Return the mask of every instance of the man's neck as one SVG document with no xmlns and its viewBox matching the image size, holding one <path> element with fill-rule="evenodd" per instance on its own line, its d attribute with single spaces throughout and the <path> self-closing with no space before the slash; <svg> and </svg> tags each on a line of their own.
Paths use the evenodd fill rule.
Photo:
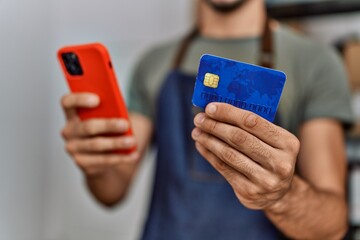
<svg viewBox="0 0 360 240">
<path fill-rule="evenodd" d="M 257 37 L 261 35 L 265 24 L 266 12 L 263 0 L 250 0 L 246 2 L 240 7 L 232 12 L 228 13 L 222 13 L 215 10 L 208 4 L 204 1 L 200 0 L 199 5 L 199 16 L 198 21 L 200 34 L 205 37 L 220 39 Z"/>
</svg>

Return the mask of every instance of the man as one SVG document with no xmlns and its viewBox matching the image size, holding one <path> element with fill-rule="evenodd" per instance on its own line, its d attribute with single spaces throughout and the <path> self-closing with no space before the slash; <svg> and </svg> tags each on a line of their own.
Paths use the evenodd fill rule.
<svg viewBox="0 0 360 240">
<path fill-rule="evenodd" d="M 252 113 L 221 103 L 209 104 L 204 113 L 192 114 L 191 97 L 199 58 L 204 52 L 251 63 L 258 63 L 260 46 L 264 41 L 263 30 L 267 19 L 263 0 L 199 0 L 197 30 L 184 41 L 176 42 L 155 48 L 147 54 L 137 66 L 130 89 L 129 107 L 131 124 L 136 137 L 101 137 L 101 133 L 124 133 L 130 125 L 125 119 L 96 119 L 80 122 L 75 112 L 76 108 L 93 108 L 99 104 L 99 98 L 91 94 L 70 94 L 63 97 L 62 104 L 67 116 L 67 123 L 63 131 L 67 150 L 84 173 L 90 190 L 99 201 L 110 206 L 120 201 L 125 196 L 146 148 L 155 138 L 158 149 L 155 183 L 149 214 L 142 239 L 277 239 L 282 237 L 308 239 L 341 239 L 347 230 L 347 206 L 345 198 L 346 167 L 343 126 L 352 121 L 345 72 L 338 58 L 331 50 L 309 41 L 274 22 L 270 22 L 274 52 L 274 67 L 287 73 L 287 81 L 278 112 L 276 125 L 269 122 Z M 127 155 L 112 154 L 110 150 L 130 148 L 137 144 L 137 152 Z"/>
</svg>

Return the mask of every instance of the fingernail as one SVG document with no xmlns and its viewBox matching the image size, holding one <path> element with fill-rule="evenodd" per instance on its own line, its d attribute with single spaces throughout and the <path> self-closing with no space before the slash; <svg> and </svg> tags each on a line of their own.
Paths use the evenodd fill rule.
<svg viewBox="0 0 360 240">
<path fill-rule="evenodd" d="M 201 113 L 197 115 L 195 119 L 195 122 L 199 124 L 203 123 L 203 122 L 205 118 L 205 114 L 203 113 Z"/>
<path fill-rule="evenodd" d="M 90 105 L 97 105 L 99 101 L 99 98 L 96 96 L 89 96 L 87 100 Z"/>
<path fill-rule="evenodd" d="M 207 112 L 210 114 L 214 114 L 216 112 L 217 108 L 215 104 L 209 104 L 209 106 L 207 108 Z"/>
<path fill-rule="evenodd" d="M 192 133 L 193 139 L 195 140 L 200 136 L 201 132 L 201 130 L 197 128 L 195 128 Z"/>
</svg>

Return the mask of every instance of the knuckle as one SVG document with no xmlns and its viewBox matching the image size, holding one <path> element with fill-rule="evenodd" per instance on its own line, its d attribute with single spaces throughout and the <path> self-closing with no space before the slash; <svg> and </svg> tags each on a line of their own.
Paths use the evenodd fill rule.
<svg viewBox="0 0 360 240">
<path fill-rule="evenodd" d="M 83 131 L 85 135 L 93 135 L 95 134 L 97 129 L 96 128 L 96 127 L 93 121 L 90 121 L 83 123 Z"/>
<path fill-rule="evenodd" d="M 67 108 L 68 106 L 67 107 L 68 103 L 67 105 L 68 101 L 68 99 L 70 95 L 68 94 L 62 96 L 60 101 L 61 105 L 63 108 Z"/>
<path fill-rule="evenodd" d="M 278 142 L 280 139 L 280 133 L 279 129 L 271 127 L 266 128 L 269 129 L 268 134 L 269 138 L 270 136 L 272 140 L 276 142 Z"/>
<path fill-rule="evenodd" d="M 60 133 L 63 139 L 66 140 L 70 137 L 69 136 L 67 128 L 66 127 L 62 129 Z"/>
<path fill-rule="evenodd" d="M 225 148 L 223 148 L 222 152 L 221 156 L 222 154 L 223 159 L 229 162 L 236 162 L 237 160 L 237 154 L 231 149 L 227 147 Z"/>
<path fill-rule="evenodd" d="M 217 121 L 212 120 L 208 119 L 205 119 L 205 120 L 204 124 L 206 129 L 210 130 L 210 132 L 212 132 L 216 131 L 217 127 L 217 123 L 218 125 Z"/>
<path fill-rule="evenodd" d="M 114 149 L 124 148 L 126 145 L 124 141 L 124 138 L 120 137 L 121 138 L 117 138 L 111 139 L 111 140 L 109 144 L 109 146 L 110 148 L 116 150 Z"/>
<path fill-rule="evenodd" d="M 61 104 L 64 109 L 66 109 L 75 108 L 79 106 L 79 96 L 73 93 L 71 93 L 64 95 L 61 99 Z"/>
<path fill-rule="evenodd" d="M 74 156 L 73 154 L 73 159 L 77 166 L 81 167 L 79 168 L 84 168 L 85 166 L 86 159 L 82 156 L 79 154 L 75 154 Z"/>
<path fill-rule="evenodd" d="M 293 145 L 292 143 L 293 149 L 293 151 L 296 153 L 298 153 L 300 149 L 300 141 L 295 137 L 294 136 Z"/>
<path fill-rule="evenodd" d="M 268 192 L 272 192 L 277 191 L 278 185 L 279 187 L 279 182 L 276 178 L 272 177 L 270 178 L 269 178 L 265 181 L 263 186 L 266 191 Z"/>
<path fill-rule="evenodd" d="M 244 190 L 247 199 L 255 199 L 258 195 L 258 194 L 257 190 L 253 187 L 246 187 Z"/>
<path fill-rule="evenodd" d="M 225 163 L 223 161 L 219 160 L 214 162 L 214 166 L 219 172 L 223 172 L 227 171 L 227 167 Z"/>
<path fill-rule="evenodd" d="M 270 161 L 274 159 L 274 153 L 261 143 L 257 142 L 258 143 L 251 143 L 250 145 L 251 153 L 259 158 Z"/>
<path fill-rule="evenodd" d="M 231 132 L 230 139 L 231 142 L 236 145 L 242 144 L 246 142 L 247 140 L 247 135 L 243 132 L 238 129 L 236 130 Z"/>
<path fill-rule="evenodd" d="M 88 141 L 87 145 L 89 150 L 96 151 L 102 151 L 104 149 L 104 145 L 102 139 L 98 138 L 96 138 L 94 139 L 88 140 Z"/>
<path fill-rule="evenodd" d="M 240 163 L 242 164 L 238 166 L 242 166 L 242 168 L 244 172 L 247 176 L 254 176 L 256 175 L 255 172 L 254 168 L 251 166 L 249 162 L 245 161 L 242 163 Z"/>
<path fill-rule="evenodd" d="M 260 117 L 257 115 L 251 112 L 250 112 L 246 114 L 245 113 L 244 119 L 244 123 L 246 127 L 251 128 L 255 127 L 260 120 Z"/>
<path fill-rule="evenodd" d="M 107 131 L 111 131 L 116 130 L 116 122 L 117 124 L 116 120 L 109 120 L 105 122 L 105 130 Z"/>
<path fill-rule="evenodd" d="M 286 161 L 282 163 L 279 168 L 279 173 L 282 178 L 287 178 L 292 175 L 293 171 L 294 171 L 294 167 L 292 163 Z"/>
<path fill-rule="evenodd" d="M 68 142 L 70 143 L 65 144 L 65 150 L 69 155 L 73 155 L 75 152 L 75 148 L 73 144 L 74 143 Z"/>
<path fill-rule="evenodd" d="M 262 158 L 267 160 L 269 161 L 273 159 L 274 159 L 273 153 L 270 151 L 266 149 L 262 148 L 260 149 L 259 150 L 260 155 L 261 153 Z"/>
<path fill-rule="evenodd" d="M 297 154 L 299 152 L 300 148 L 300 142 L 295 136 L 291 136 L 287 142 L 287 147 L 286 145 L 287 150 L 291 152 L 291 153 L 295 153 Z"/>
</svg>

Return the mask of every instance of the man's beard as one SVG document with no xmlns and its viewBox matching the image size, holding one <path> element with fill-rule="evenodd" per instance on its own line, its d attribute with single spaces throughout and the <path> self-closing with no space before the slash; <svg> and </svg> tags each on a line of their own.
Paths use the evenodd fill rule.
<svg viewBox="0 0 360 240">
<path fill-rule="evenodd" d="M 244 4 L 244 3 L 249 0 L 238 0 L 232 3 L 216 3 L 211 0 L 203 0 L 205 1 L 215 10 L 222 13 L 228 13 L 233 11 L 237 9 Z"/>
</svg>

